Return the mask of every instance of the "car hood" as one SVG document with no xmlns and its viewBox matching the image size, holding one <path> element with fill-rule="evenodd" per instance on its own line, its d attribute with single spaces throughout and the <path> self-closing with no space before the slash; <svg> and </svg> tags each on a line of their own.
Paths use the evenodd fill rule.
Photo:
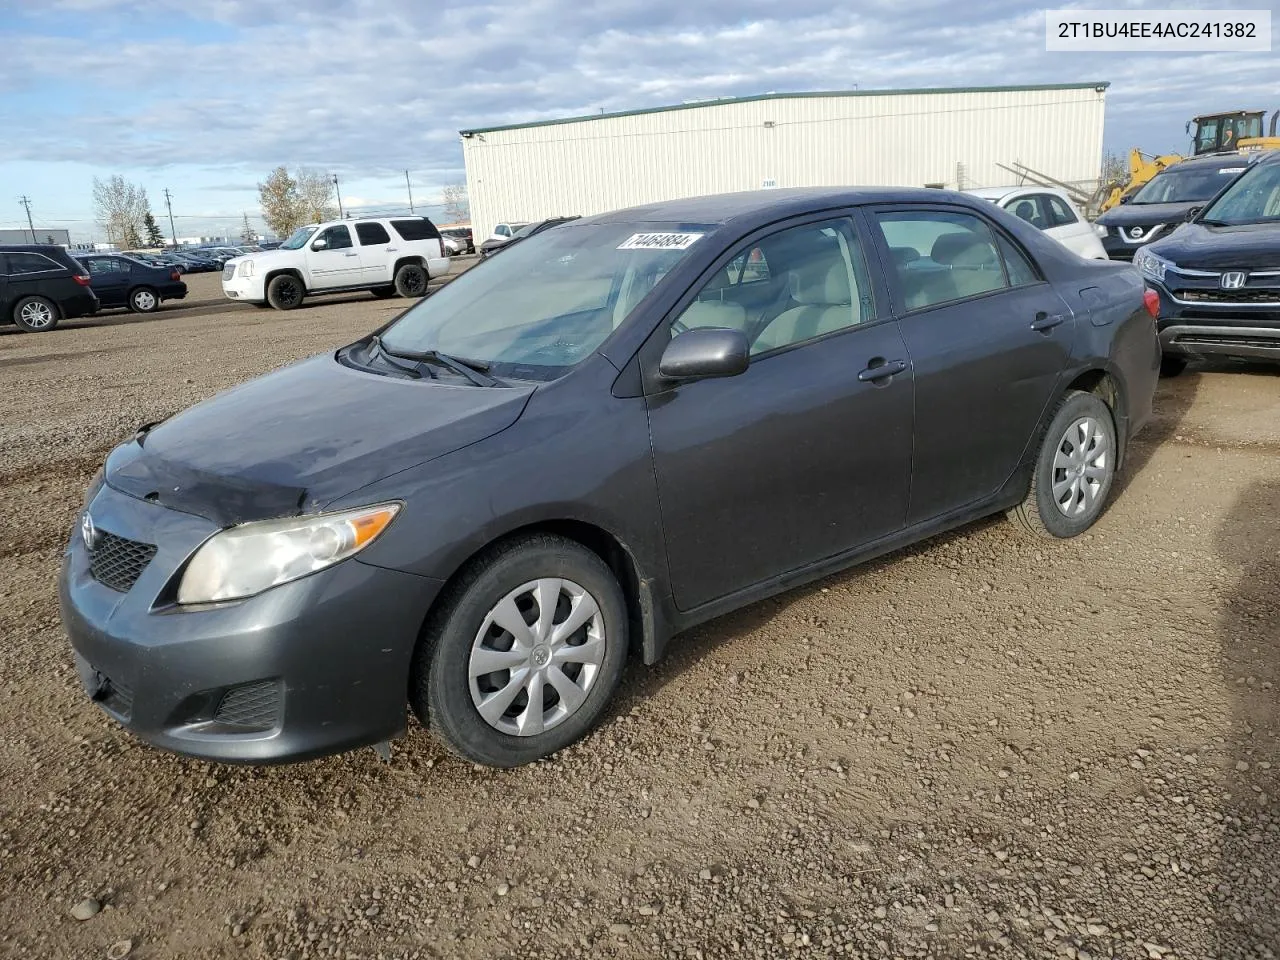
<svg viewBox="0 0 1280 960">
<path fill-rule="evenodd" d="M 1196 201 L 1180 203 L 1141 204 L 1130 203 L 1116 206 L 1097 217 L 1096 223 L 1106 226 L 1115 226 L 1124 227 L 1137 225 L 1144 226 L 1183 221 L 1188 210 L 1194 207 L 1203 205 L 1209 201 Z"/>
<path fill-rule="evenodd" d="M 318 511 L 332 501 L 376 481 L 494 435 L 516 422 L 535 387 L 531 385 L 486 388 L 449 382 L 388 377 L 348 367 L 325 354 L 261 377 L 207 400 L 138 435 L 135 440 L 117 449 L 107 461 L 106 482 L 119 491 L 226 524 Z"/>
<path fill-rule="evenodd" d="M 1165 259 L 1185 268 L 1214 270 L 1231 269 L 1266 269 L 1280 270 L 1280 222 L 1231 226 L 1212 226 L 1199 223 L 1186 224 L 1176 233 L 1149 246 L 1150 250 Z"/>
</svg>

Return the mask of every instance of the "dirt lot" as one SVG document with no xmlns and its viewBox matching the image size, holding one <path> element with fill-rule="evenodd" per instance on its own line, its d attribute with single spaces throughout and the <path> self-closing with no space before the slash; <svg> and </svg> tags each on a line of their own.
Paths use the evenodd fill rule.
<svg viewBox="0 0 1280 960">
<path fill-rule="evenodd" d="M 350 341 L 404 306 L 359 295 L 282 314 L 218 301 L 216 275 L 192 277 L 193 301 L 146 319 L 121 314 L 37 336 L 0 332 L 0 956 L 99 959 L 126 940 L 132 957 L 730 957 L 734 956 L 1272 958 L 1280 952 L 1280 560 L 1280 374 L 1199 370 L 1161 385 L 1157 418 L 1137 444 L 1114 504 L 1090 535 L 1060 545 L 1021 542 L 1001 521 L 982 523 L 710 624 L 678 640 L 656 669 L 633 665 L 611 718 L 584 742 L 549 762 L 502 773 L 452 760 L 416 725 L 384 764 L 370 750 L 290 768 L 225 768 L 165 755 L 135 742 L 84 699 L 72 669 L 54 598 L 58 557 L 88 479 L 109 448 L 136 428 L 282 363 Z M 68 915 L 86 897 L 102 902 L 102 912 L 83 922 Z"/>
</svg>

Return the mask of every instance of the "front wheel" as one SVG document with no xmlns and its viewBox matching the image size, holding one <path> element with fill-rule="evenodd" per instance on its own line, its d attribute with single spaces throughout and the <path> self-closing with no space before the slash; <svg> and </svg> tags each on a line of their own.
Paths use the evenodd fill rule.
<svg viewBox="0 0 1280 960">
<path fill-rule="evenodd" d="M 290 274 L 281 274 L 272 279 L 267 288 L 267 299 L 271 306 L 278 310 L 290 310 L 300 306 L 304 298 L 305 292 L 302 282 L 296 277 Z"/>
<path fill-rule="evenodd" d="M 142 314 L 154 312 L 159 308 L 160 300 L 155 291 L 150 288 L 142 287 L 131 292 L 129 299 L 129 307 L 134 312 Z"/>
<path fill-rule="evenodd" d="M 451 751 L 473 762 L 506 768 L 539 760 L 580 739 L 598 721 L 620 680 L 628 651 L 628 622 L 622 590 L 608 566 L 594 553 L 575 542 L 551 535 L 531 535 L 500 544 L 452 586 L 431 618 L 415 660 L 409 698 L 416 714 Z"/>
<path fill-rule="evenodd" d="M 1063 399 L 1048 428 L 1037 459 L 1026 499 L 1009 513 L 1009 518 L 1026 532 L 1040 537 L 1067 538 L 1079 535 L 1092 525 L 1103 510 L 1115 477 L 1118 448 L 1114 420 L 1110 408 L 1096 395 L 1075 390 Z"/>
<path fill-rule="evenodd" d="M 395 273 L 394 284 L 396 291 L 400 296 L 408 298 L 416 298 L 424 296 L 427 290 L 428 282 L 428 274 L 422 266 L 415 264 L 404 264 Z"/>
<path fill-rule="evenodd" d="M 58 308 L 48 299 L 38 296 L 27 296 L 18 301 L 13 310 L 13 321 L 22 330 L 28 332 L 46 332 L 55 328 L 59 320 Z"/>
</svg>

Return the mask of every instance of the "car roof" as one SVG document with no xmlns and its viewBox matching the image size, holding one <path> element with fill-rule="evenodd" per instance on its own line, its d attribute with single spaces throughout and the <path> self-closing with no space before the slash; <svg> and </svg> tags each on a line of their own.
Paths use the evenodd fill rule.
<svg viewBox="0 0 1280 960">
<path fill-rule="evenodd" d="M 1046 193 L 1070 201 L 1070 199 L 1064 191 L 1059 188 L 1034 184 L 1025 184 L 1020 186 L 986 187 L 965 190 L 964 193 L 992 201 L 998 201 L 1011 196 L 1021 194 Z"/>
<path fill-rule="evenodd" d="M 1202 155 L 1185 159 L 1162 170 L 1157 176 L 1170 172 L 1193 170 L 1214 167 L 1244 167 L 1260 161 L 1238 152 L 1232 151 Z"/>
<path fill-rule="evenodd" d="M 639 222 L 637 221 L 719 224 L 745 219 L 771 220 L 836 207 L 875 203 L 909 202 L 914 203 L 958 202 L 967 206 L 976 206 L 974 199 L 962 193 L 931 188 L 882 187 L 818 187 L 814 188 L 775 188 L 679 199 L 637 206 L 583 218 L 581 224 Z"/>
<path fill-rule="evenodd" d="M 0 252 L 22 252 L 45 253 L 52 252 L 67 253 L 66 249 L 56 244 L 0 244 Z"/>
</svg>

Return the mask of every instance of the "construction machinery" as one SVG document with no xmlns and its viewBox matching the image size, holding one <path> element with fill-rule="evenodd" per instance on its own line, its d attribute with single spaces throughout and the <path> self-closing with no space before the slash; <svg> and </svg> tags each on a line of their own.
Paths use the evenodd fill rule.
<svg viewBox="0 0 1280 960">
<path fill-rule="evenodd" d="M 1187 122 L 1186 130 L 1192 137 L 1192 147 L 1193 155 L 1240 150 L 1259 150 L 1280 148 L 1280 139 L 1277 135 L 1277 123 L 1280 119 L 1280 109 L 1271 118 L 1267 134 L 1263 136 L 1263 127 L 1266 116 L 1265 111 L 1236 111 L 1198 116 Z"/>
</svg>

